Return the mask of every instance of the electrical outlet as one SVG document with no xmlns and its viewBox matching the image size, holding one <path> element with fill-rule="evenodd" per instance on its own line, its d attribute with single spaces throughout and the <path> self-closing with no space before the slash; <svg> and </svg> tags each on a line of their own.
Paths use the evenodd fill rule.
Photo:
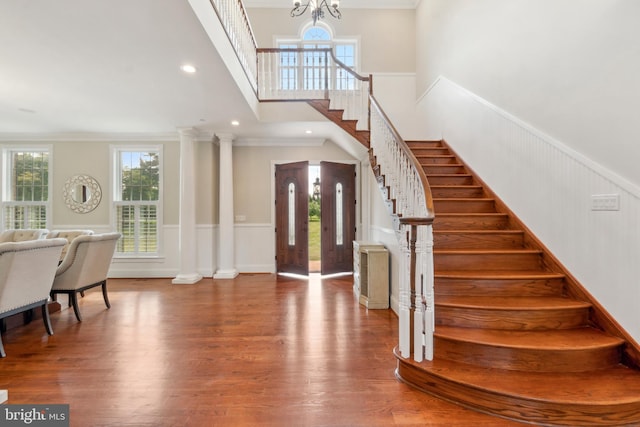
<svg viewBox="0 0 640 427">
<path fill-rule="evenodd" d="M 246 221 L 246 216 L 244 215 L 235 215 L 235 222 L 242 222 Z"/>
<path fill-rule="evenodd" d="M 596 195 L 591 195 L 591 210 L 596 211 L 615 211 L 619 210 L 619 194 L 600 194 Z"/>
</svg>

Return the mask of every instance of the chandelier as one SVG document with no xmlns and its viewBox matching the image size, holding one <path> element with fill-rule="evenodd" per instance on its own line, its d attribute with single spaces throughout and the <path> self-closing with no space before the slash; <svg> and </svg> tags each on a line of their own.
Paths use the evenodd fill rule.
<svg viewBox="0 0 640 427">
<path fill-rule="evenodd" d="M 302 15 L 309 9 L 311 10 L 311 14 L 313 21 L 313 25 L 315 25 L 317 21 L 324 18 L 325 14 L 323 6 L 332 17 L 339 19 L 341 18 L 341 12 L 338 10 L 339 6 L 339 0 L 329 0 L 329 4 L 326 0 L 306 0 L 305 5 L 299 0 L 293 0 L 293 8 L 291 11 L 291 17 L 297 17 Z"/>
</svg>

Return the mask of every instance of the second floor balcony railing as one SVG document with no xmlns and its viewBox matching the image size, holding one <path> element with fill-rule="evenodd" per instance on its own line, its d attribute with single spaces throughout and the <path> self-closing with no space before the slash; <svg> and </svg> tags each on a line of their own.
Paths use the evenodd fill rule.
<svg viewBox="0 0 640 427">
<path fill-rule="evenodd" d="M 370 112 L 369 95 L 371 91 L 371 78 L 361 76 L 336 58 L 331 48 L 258 48 L 257 53 L 258 97 L 261 102 L 276 101 L 305 101 L 322 99 L 329 100 L 332 109 L 344 110 L 343 120 L 357 120 L 359 130 L 369 130 L 369 123 L 368 119 Z"/>
</svg>

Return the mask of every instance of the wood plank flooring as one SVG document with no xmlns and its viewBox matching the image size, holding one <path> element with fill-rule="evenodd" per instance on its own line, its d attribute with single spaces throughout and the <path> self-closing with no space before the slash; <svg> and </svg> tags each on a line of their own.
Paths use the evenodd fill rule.
<svg viewBox="0 0 640 427">
<path fill-rule="evenodd" d="M 230 280 L 205 279 L 194 285 L 172 285 L 170 279 L 111 279 L 108 286 L 112 309 L 106 310 L 99 290 L 88 291 L 79 303 L 85 320 L 79 324 L 64 302 L 62 311 L 51 314 L 55 335 L 49 337 L 39 321 L 7 331 L 2 337 L 8 357 L 0 360 L 0 388 L 9 390 L 9 404 L 70 404 L 71 426 L 462 426 L 520 426 L 524 425 L 471 411 L 420 392 L 398 381 L 393 374 L 397 363 L 392 351 L 397 342 L 397 318 L 391 310 L 365 310 L 353 297 L 351 276 L 327 279 L 312 275 L 308 281 L 259 273 Z"/>
</svg>

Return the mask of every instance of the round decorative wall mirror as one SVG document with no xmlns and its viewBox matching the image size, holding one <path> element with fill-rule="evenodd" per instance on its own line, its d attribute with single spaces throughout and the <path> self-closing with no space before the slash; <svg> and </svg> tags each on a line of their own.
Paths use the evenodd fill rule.
<svg viewBox="0 0 640 427">
<path fill-rule="evenodd" d="M 99 183 L 92 177 L 88 175 L 76 175 L 69 178 L 64 184 L 63 193 L 64 201 L 68 208 L 77 213 L 87 213 L 93 210 L 97 207 L 101 200 L 102 193 Z"/>
</svg>

